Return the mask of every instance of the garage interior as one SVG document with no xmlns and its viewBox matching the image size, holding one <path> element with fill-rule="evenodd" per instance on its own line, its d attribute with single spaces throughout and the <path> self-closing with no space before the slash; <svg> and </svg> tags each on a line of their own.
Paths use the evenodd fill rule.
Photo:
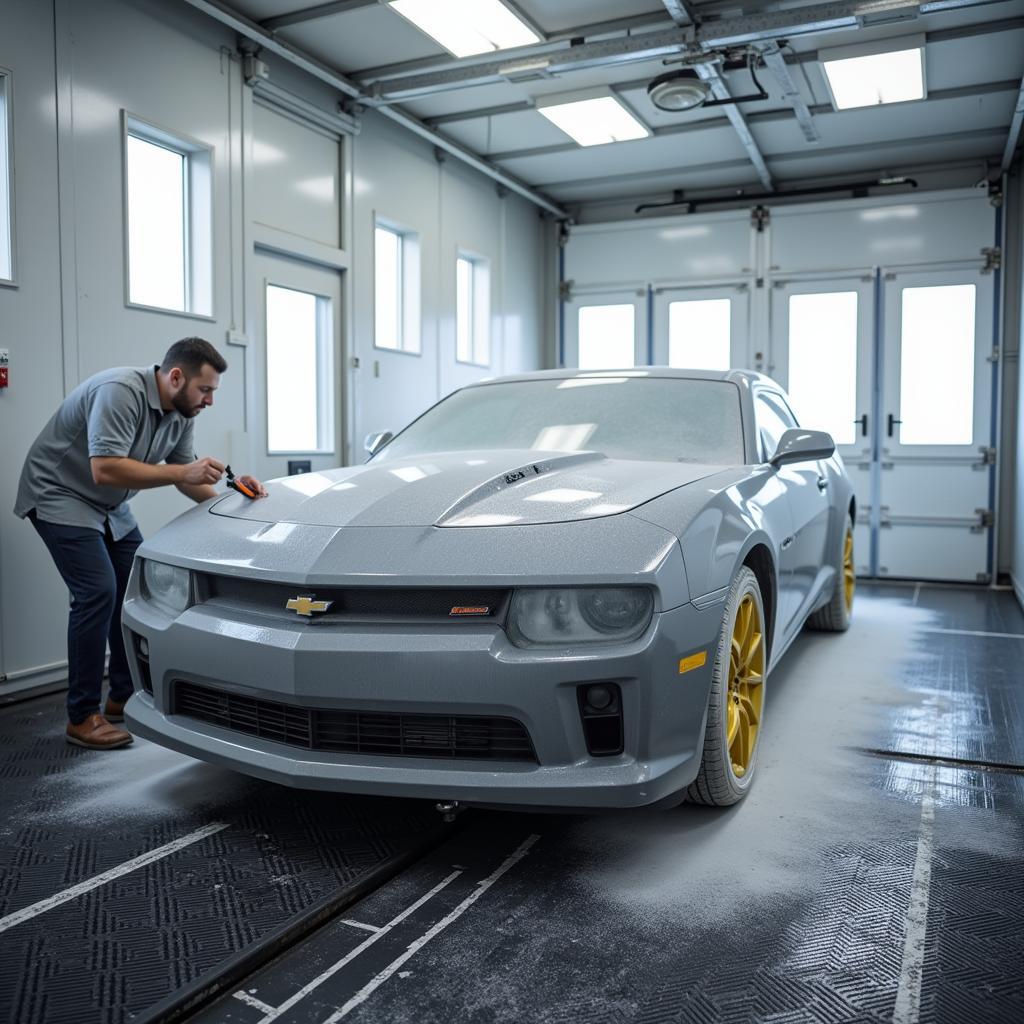
<svg viewBox="0 0 1024 1024">
<path fill-rule="evenodd" d="M 0 1017 L 18 1024 L 156 1022 L 695 1022 L 959 1024 L 1024 1020 L 1024 439 L 1020 421 L 1024 214 L 1024 0 L 501 0 L 515 30 L 504 44 L 468 26 L 472 2 L 425 5 L 456 10 L 443 43 L 416 24 L 413 0 L 2 0 L 0 37 L 0 506 L 10 512 L 27 449 L 68 392 L 102 368 L 155 363 L 175 338 L 202 334 L 232 365 L 196 429 L 200 448 L 263 480 L 363 463 L 365 437 L 400 429 L 450 392 L 483 378 L 566 366 L 592 372 L 650 365 L 762 371 L 786 386 L 805 422 L 831 431 L 855 488 L 857 599 L 849 633 L 803 633 L 770 676 L 757 784 L 739 805 L 579 814 L 473 808 L 443 817 L 433 803 L 295 790 L 249 778 L 143 741 L 104 754 L 64 744 L 67 591 L 41 543 L 10 513 L 0 521 Z M 147 537 L 189 504 L 165 488 L 140 492 L 131 505 Z M 874 81 L 871 62 L 841 78 L 844 61 L 899 57 L 917 74 Z M 573 135 L 561 104 L 606 104 Z"/>
</svg>

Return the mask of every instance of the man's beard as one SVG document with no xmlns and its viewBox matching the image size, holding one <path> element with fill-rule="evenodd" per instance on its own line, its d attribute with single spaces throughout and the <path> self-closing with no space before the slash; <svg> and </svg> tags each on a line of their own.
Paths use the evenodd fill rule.
<svg viewBox="0 0 1024 1024">
<path fill-rule="evenodd" d="M 179 413 L 187 418 L 194 418 L 201 410 L 202 406 L 195 406 L 189 403 L 186 393 L 187 383 L 185 388 L 180 392 L 171 397 L 172 404 Z"/>
</svg>

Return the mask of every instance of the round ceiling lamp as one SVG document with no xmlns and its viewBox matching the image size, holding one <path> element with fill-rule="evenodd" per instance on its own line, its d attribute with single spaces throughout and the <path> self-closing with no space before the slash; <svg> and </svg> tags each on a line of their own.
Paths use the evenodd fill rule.
<svg viewBox="0 0 1024 1024">
<path fill-rule="evenodd" d="M 709 85 L 699 77 L 698 72 L 692 68 L 684 68 L 660 75 L 651 81 L 647 87 L 647 93 L 654 106 L 666 112 L 678 112 L 692 109 L 701 105 L 706 101 L 710 91 Z"/>
</svg>

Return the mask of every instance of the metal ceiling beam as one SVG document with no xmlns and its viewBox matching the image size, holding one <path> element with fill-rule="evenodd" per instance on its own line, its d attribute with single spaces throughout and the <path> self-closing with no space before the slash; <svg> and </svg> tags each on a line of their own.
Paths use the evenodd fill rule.
<svg viewBox="0 0 1024 1024">
<path fill-rule="evenodd" d="M 740 141 L 766 190 L 772 191 L 774 186 L 769 170 L 762 154 L 742 114 L 737 105 L 730 105 L 722 108 L 726 117 L 731 123 Z M 701 79 L 709 85 L 712 93 L 718 100 L 728 100 L 732 98 L 725 81 L 721 78 L 717 65 L 709 64 L 696 65 L 696 70 Z"/>
<path fill-rule="evenodd" d="M 510 52 L 499 57 L 490 56 L 486 62 L 461 64 L 445 70 L 373 82 L 373 91 L 381 102 L 503 81 L 516 74 L 531 71 L 550 73 L 585 69 L 591 67 L 606 67 L 679 55 L 689 49 L 685 31 L 676 27 L 663 30 L 557 48 L 532 48 L 528 54 L 516 56 Z"/>
<path fill-rule="evenodd" d="M 617 33 L 624 33 L 650 27 L 671 27 L 670 19 L 661 11 L 653 13 L 641 14 L 578 26 L 552 33 L 544 33 L 544 43 L 524 47 L 512 48 L 502 52 L 509 59 L 514 59 L 525 54 L 531 56 L 557 48 L 562 43 Z M 492 54 L 485 54 L 460 60 L 445 54 L 358 70 L 351 73 L 351 77 L 364 83 L 469 63 L 484 61 L 490 58 Z"/>
<path fill-rule="evenodd" d="M 777 43 L 773 41 L 756 47 L 766 66 L 773 75 L 781 88 L 783 98 L 791 107 L 807 143 L 816 143 L 820 141 L 820 135 L 813 121 L 812 115 L 804 98 L 790 73 L 783 55 Z"/>
<path fill-rule="evenodd" d="M 257 45 L 289 62 L 355 100 L 360 101 L 366 98 L 361 88 L 336 69 L 330 67 L 304 51 L 275 37 L 261 26 L 235 11 L 221 0 L 182 0 L 186 4 L 199 10 Z M 430 127 L 408 112 L 393 107 L 381 109 L 380 113 L 503 186 L 559 218 L 567 218 L 567 212 L 551 199 Z"/>
<path fill-rule="evenodd" d="M 697 24 L 698 17 L 693 5 L 689 0 L 662 0 L 663 4 L 672 20 L 681 27 Z"/>
<path fill-rule="evenodd" d="M 932 91 L 927 99 L 936 101 L 977 97 L 1017 91 L 1020 83 L 1016 79 Z M 694 120 L 678 124 L 655 127 L 651 129 L 653 137 L 658 139 L 722 128 L 729 124 L 727 117 L 723 115 Z M 487 158 L 497 163 L 519 159 L 548 156 L 577 151 L 579 147 L 573 142 L 568 143 L 514 150 L 487 153 Z M 776 108 L 771 110 L 762 110 L 745 114 L 748 124 L 769 124 L 789 121 L 792 113 L 787 109 Z M 808 108 L 813 115 L 835 114 L 832 104 L 818 104 Z"/>
<path fill-rule="evenodd" d="M 269 31 L 276 31 L 281 28 L 344 13 L 363 8 L 378 6 L 378 0 L 334 0 L 334 2 L 324 3 L 298 10 L 290 13 L 264 19 L 258 24 Z"/>
<path fill-rule="evenodd" d="M 1018 93 L 1017 100 L 1000 166 L 1001 172 L 1005 173 L 1011 165 L 1021 135 L 1022 125 L 1024 125 L 1024 79 L 1022 79 Z"/>
<path fill-rule="evenodd" d="M 948 145 L 952 143 L 979 141 L 984 138 L 1002 138 L 1005 128 L 993 127 L 931 136 L 909 137 L 883 142 L 815 149 L 797 152 L 775 154 L 770 157 L 773 164 L 884 151 L 897 147 L 914 147 L 928 145 Z M 659 179 L 729 169 L 741 169 L 750 165 L 743 159 L 721 161 L 685 167 L 673 166 L 651 171 L 637 172 L 601 177 L 554 181 L 537 186 L 543 189 L 576 189 L 605 184 L 616 184 L 655 178 Z M 994 149 L 989 155 L 996 156 Z"/>
<path fill-rule="evenodd" d="M 487 54 L 446 63 L 444 69 L 411 75 L 393 70 L 382 74 L 364 73 L 358 79 L 364 84 L 372 80 L 380 103 L 503 81 L 526 70 L 554 73 L 617 65 L 686 54 L 695 56 L 723 46 L 774 41 L 779 38 L 852 28 L 946 10 L 986 6 L 1003 0 L 834 0 L 831 2 L 703 22 L 686 28 L 680 26 L 589 42 L 553 46 L 551 42 L 505 51 L 501 55 Z"/>
</svg>

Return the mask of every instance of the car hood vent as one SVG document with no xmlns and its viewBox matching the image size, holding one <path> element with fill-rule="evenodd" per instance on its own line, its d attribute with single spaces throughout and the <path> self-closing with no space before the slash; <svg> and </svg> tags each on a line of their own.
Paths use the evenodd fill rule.
<svg viewBox="0 0 1024 1024">
<path fill-rule="evenodd" d="M 670 491 L 717 473 L 724 467 L 699 464 L 610 459 L 597 452 L 564 453 L 507 450 L 434 454 L 373 462 L 363 466 L 283 478 L 268 484 L 269 497 L 254 501 L 232 492 L 209 507 L 213 514 L 257 521 L 339 527 L 400 526 L 472 527 L 554 523 L 598 518 L 623 513 Z"/>
</svg>

